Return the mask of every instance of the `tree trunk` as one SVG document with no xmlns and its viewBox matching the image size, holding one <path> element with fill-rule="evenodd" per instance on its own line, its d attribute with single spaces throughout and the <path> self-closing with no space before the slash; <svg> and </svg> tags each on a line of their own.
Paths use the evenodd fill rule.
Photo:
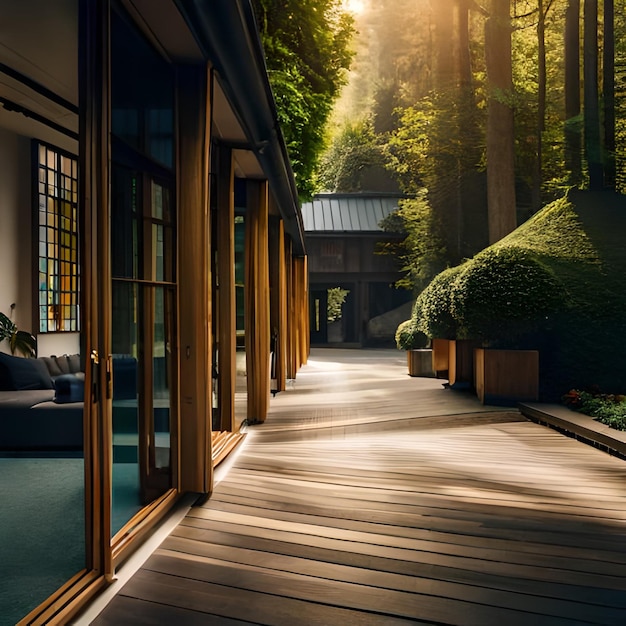
<svg viewBox="0 0 626 626">
<path fill-rule="evenodd" d="M 516 228 L 515 180 L 514 163 L 514 119 L 511 101 L 513 87 L 512 80 L 510 7 L 509 0 L 492 0 L 492 11 L 485 24 L 485 55 L 489 96 L 488 103 L 486 152 L 487 156 L 487 173 L 489 228 L 489 242 L 494 243 Z"/>
<path fill-rule="evenodd" d="M 458 45 L 459 105 L 460 147 L 459 170 L 460 183 L 459 188 L 461 219 L 461 258 L 469 258 L 488 245 L 487 211 L 483 175 L 479 173 L 483 141 L 482 132 L 478 123 L 479 113 L 477 108 L 470 50 L 470 18 L 471 2 L 467 0 L 458 0 Z"/>
<path fill-rule="evenodd" d="M 432 7 L 435 25 L 435 43 L 436 47 L 435 60 L 435 86 L 439 89 L 456 85 L 457 77 L 455 72 L 454 55 L 454 32 L 453 5 L 452 0 L 431 0 Z"/>
<path fill-rule="evenodd" d="M 441 217 L 448 261 L 454 266 L 461 261 L 460 245 L 461 235 L 461 210 L 460 199 L 459 158 L 457 154 L 445 151 L 435 157 L 437 164 L 437 184 L 429 189 L 429 199 L 436 213 Z M 457 92 L 459 83 L 458 66 L 455 62 L 455 43 L 456 33 L 454 16 L 456 3 L 451 0 L 431 0 L 435 25 L 434 39 L 435 43 L 435 88 L 438 93 L 453 102 L 458 101 Z M 458 116 L 451 112 L 450 134 L 454 133 L 456 141 L 460 133 Z"/>
<path fill-rule="evenodd" d="M 538 15 L 537 30 L 538 52 L 538 97 L 537 120 L 537 148 L 536 163 L 533 184 L 533 211 L 536 212 L 541 206 L 541 193 L 542 177 L 543 155 L 543 133 L 545 129 L 546 99 L 546 57 L 545 34 L 545 23 L 546 13 L 543 0 L 538 0 Z"/>
<path fill-rule="evenodd" d="M 601 190 L 603 186 L 603 173 L 599 107 L 598 80 L 598 0 L 584 0 L 584 108 L 585 150 L 587 161 L 589 177 L 589 190 Z"/>
<path fill-rule="evenodd" d="M 569 182 L 574 186 L 580 186 L 582 176 L 581 151 L 582 147 L 581 126 L 579 120 L 581 111 L 580 84 L 580 0 L 570 0 L 566 13 L 565 34 L 565 157 L 566 168 L 569 172 Z"/>
<path fill-rule="evenodd" d="M 615 190 L 616 184 L 616 169 L 615 152 L 616 148 L 615 93 L 615 42 L 614 19 L 614 0 L 604 0 L 604 38 L 603 61 L 603 88 L 604 110 L 604 187 Z"/>
</svg>

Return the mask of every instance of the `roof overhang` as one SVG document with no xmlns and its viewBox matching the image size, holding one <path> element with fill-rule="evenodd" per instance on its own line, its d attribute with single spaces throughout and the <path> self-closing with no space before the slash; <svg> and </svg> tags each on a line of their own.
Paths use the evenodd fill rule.
<svg viewBox="0 0 626 626">
<path fill-rule="evenodd" d="M 254 154 L 268 183 L 285 224 L 286 232 L 292 237 L 295 255 L 305 255 L 304 230 L 295 181 L 283 137 L 279 126 L 275 103 L 267 75 L 264 55 L 250 0 L 176 0 L 177 5 L 205 56 L 216 70 L 220 88 L 230 104 L 243 130 L 250 149 Z"/>
</svg>

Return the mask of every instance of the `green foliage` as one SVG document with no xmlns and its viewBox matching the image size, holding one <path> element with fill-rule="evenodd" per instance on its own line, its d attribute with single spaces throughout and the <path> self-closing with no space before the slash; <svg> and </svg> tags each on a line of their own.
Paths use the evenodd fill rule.
<svg viewBox="0 0 626 626">
<path fill-rule="evenodd" d="M 340 0 L 313 0 L 303 3 L 298 0 L 253 0 L 265 52 L 269 78 L 276 102 L 279 120 L 293 168 L 300 196 L 306 199 L 314 192 L 314 174 L 319 157 L 324 145 L 324 128 L 340 89 L 346 80 L 346 71 L 349 67 L 352 56 L 350 44 L 353 33 L 353 21 L 351 16 L 342 10 Z"/>
<path fill-rule="evenodd" d="M 18 330 L 16 325 L 5 313 L 0 313 L 0 341 L 8 340 L 10 348 L 12 354 L 19 352 L 27 357 L 36 357 L 36 340 L 34 336 L 25 331 Z"/>
<path fill-rule="evenodd" d="M 418 292 L 446 265 L 445 249 L 440 232 L 440 225 L 427 200 L 426 190 L 421 189 L 415 197 L 399 201 L 399 209 L 392 213 L 379 224 L 385 232 L 396 233 L 403 233 L 405 237 L 400 244 L 394 242 L 379 245 L 379 252 L 395 254 L 401 263 L 401 269 L 405 274 L 395 285 Z"/>
<path fill-rule="evenodd" d="M 353 122 L 347 122 L 343 127 L 321 159 L 318 171 L 318 180 L 323 189 L 333 192 L 356 192 L 364 190 L 372 191 L 368 188 L 366 177 L 373 167 L 384 169 L 385 158 L 377 137 L 369 120 L 364 120 Z"/>
<path fill-rule="evenodd" d="M 608 192 L 571 191 L 568 195 L 546 207 L 505 238 L 463 264 L 437 275 L 417 299 L 412 318 L 416 326 L 430 337 L 480 339 L 498 347 L 521 347 L 540 350 L 540 396 L 549 402 L 560 396 L 561 389 L 593 382 L 613 391 L 623 386 L 623 373 L 626 369 L 626 291 L 623 287 L 623 277 L 626 273 L 623 234 L 626 229 L 626 197 Z"/>
<path fill-rule="evenodd" d="M 598 392 L 584 391 L 573 389 L 562 397 L 563 402 L 571 409 L 589 416 L 610 427 L 619 430 L 626 431 L 626 396 L 622 395 L 608 394 L 603 394 Z"/>
<path fill-rule="evenodd" d="M 401 323 L 398 327 L 395 334 L 396 347 L 401 350 L 408 350 L 428 347 L 429 341 L 428 337 L 423 333 L 419 331 L 412 318 Z"/>
<path fill-rule="evenodd" d="M 458 338 L 490 341 L 494 345 L 516 347 L 525 336 L 546 330 L 553 322 L 553 316 L 567 306 L 566 292 L 552 271 L 541 263 L 533 253 L 526 249 L 516 247 L 496 246 L 483 251 L 467 264 L 452 286 L 452 298 L 451 313 L 458 325 Z"/>
<path fill-rule="evenodd" d="M 328 322 L 333 322 L 342 318 L 342 308 L 349 291 L 339 287 L 338 287 L 328 289 L 327 312 L 327 318 Z"/>
<path fill-rule="evenodd" d="M 413 309 L 412 319 L 417 329 L 430 338 L 455 339 L 458 334 L 458 323 L 452 312 L 452 297 L 454 284 L 465 269 L 465 264 L 441 271 L 419 295 Z"/>
</svg>

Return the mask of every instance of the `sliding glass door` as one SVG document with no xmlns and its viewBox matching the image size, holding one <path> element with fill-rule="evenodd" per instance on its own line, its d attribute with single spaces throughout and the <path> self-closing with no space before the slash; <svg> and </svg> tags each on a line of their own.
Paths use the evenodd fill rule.
<svg viewBox="0 0 626 626">
<path fill-rule="evenodd" d="M 171 469 L 171 428 L 175 395 L 173 356 L 175 322 L 174 231 L 170 188 L 151 176 L 115 164 L 112 171 L 112 273 L 113 472 L 112 513 L 112 531 L 114 535 L 144 506 L 163 494 L 172 486 Z"/>
<path fill-rule="evenodd" d="M 112 108 L 111 177 L 111 305 L 113 464 L 111 536 L 130 530 L 128 524 L 139 511 L 173 487 L 172 438 L 175 434 L 176 380 L 176 303 L 174 179 L 174 76 L 172 67 L 122 14 L 114 12 L 112 16 L 111 101 Z"/>
</svg>

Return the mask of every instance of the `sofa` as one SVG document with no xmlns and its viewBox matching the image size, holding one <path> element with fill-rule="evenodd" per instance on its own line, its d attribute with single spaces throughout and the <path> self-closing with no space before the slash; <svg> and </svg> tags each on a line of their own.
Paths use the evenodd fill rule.
<svg viewBox="0 0 626 626">
<path fill-rule="evenodd" d="M 83 442 L 84 367 L 78 354 L 28 359 L 0 353 L 0 452 L 73 451 L 83 451 Z"/>
</svg>

